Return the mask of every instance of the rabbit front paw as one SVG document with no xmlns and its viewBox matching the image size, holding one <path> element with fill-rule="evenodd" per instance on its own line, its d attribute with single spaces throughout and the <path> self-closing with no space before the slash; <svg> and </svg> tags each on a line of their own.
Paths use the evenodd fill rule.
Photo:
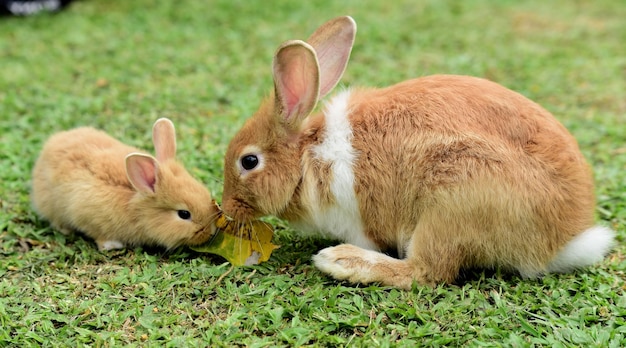
<svg viewBox="0 0 626 348">
<path fill-rule="evenodd" d="M 374 281 L 378 279 L 371 279 L 368 275 L 373 267 L 380 262 L 380 257 L 387 257 L 386 255 L 373 251 L 364 249 L 348 244 L 342 244 L 337 246 L 325 248 L 313 257 L 314 264 L 320 270 L 328 274 L 337 279 L 353 282 L 368 283 Z"/>
<path fill-rule="evenodd" d="M 378 282 L 384 285 L 393 286 L 406 289 L 411 289 L 413 281 L 423 282 L 423 268 L 417 266 L 406 260 L 399 260 L 379 252 L 363 249 L 353 245 L 347 244 L 342 244 L 337 246 L 325 248 L 312 258 L 316 267 L 323 272 L 328 274 L 336 279 L 365 284 Z"/>
</svg>

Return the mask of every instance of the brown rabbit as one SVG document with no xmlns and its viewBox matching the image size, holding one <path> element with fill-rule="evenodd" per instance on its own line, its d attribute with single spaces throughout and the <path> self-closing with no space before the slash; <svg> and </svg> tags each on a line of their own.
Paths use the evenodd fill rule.
<svg viewBox="0 0 626 348">
<path fill-rule="evenodd" d="M 233 138 L 226 153 L 223 209 L 227 215 L 241 221 L 271 214 L 288 220 L 303 230 L 317 231 L 347 243 L 321 250 L 313 259 L 318 268 L 336 278 L 363 283 L 375 282 L 408 289 L 414 281 L 424 284 L 454 281 L 462 267 L 499 267 L 517 271 L 525 277 L 539 276 L 547 272 L 563 272 L 593 264 L 602 259 L 612 246 L 614 232 L 604 227 L 593 227 L 594 195 L 592 175 L 573 137 L 550 113 L 523 96 L 495 83 L 475 77 L 443 75 L 423 77 L 381 89 L 354 89 L 341 92 L 326 103 L 323 112 L 311 114 L 319 99 L 332 90 L 342 75 L 348 61 L 357 27 L 350 17 L 339 17 L 323 25 L 305 42 L 296 40 L 283 43 L 276 52 L 273 65 L 274 92 Z M 382 252 L 395 250 L 400 258 L 393 258 Z"/>
<path fill-rule="evenodd" d="M 46 142 L 33 170 L 32 202 L 35 210 L 55 228 L 65 233 L 79 231 L 94 239 L 101 251 L 137 245 L 159 245 L 169 249 L 184 245 L 197 245 L 205 242 L 214 234 L 217 209 L 208 190 L 191 176 L 175 159 L 176 149 L 175 127 L 169 119 L 161 118 L 153 126 L 153 140 L 156 153 L 156 159 L 120 142 L 101 131 L 87 127 L 79 128 L 55 134 Z"/>
</svg>

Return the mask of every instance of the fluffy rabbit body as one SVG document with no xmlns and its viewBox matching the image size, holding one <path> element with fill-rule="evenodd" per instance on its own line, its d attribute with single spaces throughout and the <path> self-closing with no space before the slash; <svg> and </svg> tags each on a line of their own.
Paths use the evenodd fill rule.
<svg viewBox="0 0 626 348">
<path fill-rule="evenodd" d="M 55 228 L 65 233 L 79 231 L 94 239 L 101 251 L 137 245 L 159 245 L 170 249 L 182 245 L 196 245 L 207 241 L 215 231 L 214 221 L 217 209 L 208 190 L 191 176 L 175 158 L 176 142 L 174 126 L 170 120 L 163 118 L 156 121 L 153 128 L 153 139 L 156 152 L 156 158 L 124 144 L 101 131 L 88 127 L 79 128 L 55 134 L 46 142 L 33 170 L 32 202 L 35 210 Z"/>
<path fill-rule="evenodd" d="M 306 42 L 295 40 L 280 45 L 274 58 L 274 91 L 231 141 L 225 159 L 224 212 L 235 219 L 251 219 L 264 215 L 275 215 L 294 223 L 300 229 L 320 232 L 347 243 L 321 250 L 313 259 L 318 268 L 336 278 L 363 283 L 375 282 L 409 289 L 414 281 L 424 284 L 454 281 L 461 269 L 467 267 L 498 267 L 518 271 L 522 276 L 533 277 L 549 272 L 564 272 L 600 261 L 612 245 L 613 233 L 609 228 L 594 227 L 594 192 L 592 175 L 573 137 L 548 111 L 519 94 L 487 80 L 464 76 L 438 75 L 419 78 L 381 89 L 354 89 L 341 92 L 326 103 L 323 112 L 311 114 L 318 100 L 334 87 L 342 75 L 348 60 L 357 27 L 351 17 L 339 17 L 321 26 Z M 382 251 L 395 250 L 400 258 L 393 258 Z"/>
</svg>

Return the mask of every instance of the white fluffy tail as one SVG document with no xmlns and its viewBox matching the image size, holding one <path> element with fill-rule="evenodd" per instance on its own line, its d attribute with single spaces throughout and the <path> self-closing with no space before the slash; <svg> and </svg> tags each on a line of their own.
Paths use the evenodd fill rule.
<svg viewBox="0 0 626 348">
<path fill-rule="evenodd" d="M 568 272 L 578 268 L 586 267 L 601 261 L 610 250 L 614 243 L 615 232 L 606 227 L 600 226 L 595 226 L 584 231 L 569 242 L 565 246 L 547 266 L 547 271 L 561 273 Z"/>
</svg>

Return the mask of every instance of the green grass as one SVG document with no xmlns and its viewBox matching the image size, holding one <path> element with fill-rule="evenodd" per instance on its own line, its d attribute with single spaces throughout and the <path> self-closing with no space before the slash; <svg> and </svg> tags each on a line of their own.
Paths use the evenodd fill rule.
<svg viewBox="0 0 626 348">
<path fill-rule="evenodd" d="M 350 0 L 346 1 L 194 1 L 118 0 L 114 1 L 80 1 L 59 14 L 0 20 L 0 346 L 290 346 L 309 345 L 332 346 L 547 346 L 626 347 L 625 247 L 626 223 L 626 7 L 619 1 L 409 1 Z M 351 285 L 331 280 L 311 266 L 310 255 L 333 242 L 302 237 L 283 222 L 275 220 L 277 249 L 269 262 L 254 267 L 233 269 L 221 259 L 183 249 L 168 253 L 158 249 L 137 249 L 100 253 L 89 239 L 61 234 L 36 217 L 29 204 L 30 171 L 43 142 L 51 133 L 81 125 L 97 126 L 129 144 L 150 149 L 150 126 L 157 117 L 168 116 L 178 125 L 180 159 L 221 200 L 222 157 L 229 140 L 271 88 L 271 55 L 282 40 L 307 37 L 323 21 L 342 14 L 351 14 L 360 26 L 355 47 L 342 84 L 382 86 L 412 77 L 437 73 L 454 73 L 487 77 L 522 93 L 546 107 L 571 130 L 594 169 L 597 183 L 598 221 L 617 230 L 620 244 L 604 262 L 572 274 L 548 276 L 534 282 L 498 272 L 468 272 L 462 284 L 402 291 L 384 287 Z"/>
</svg>

